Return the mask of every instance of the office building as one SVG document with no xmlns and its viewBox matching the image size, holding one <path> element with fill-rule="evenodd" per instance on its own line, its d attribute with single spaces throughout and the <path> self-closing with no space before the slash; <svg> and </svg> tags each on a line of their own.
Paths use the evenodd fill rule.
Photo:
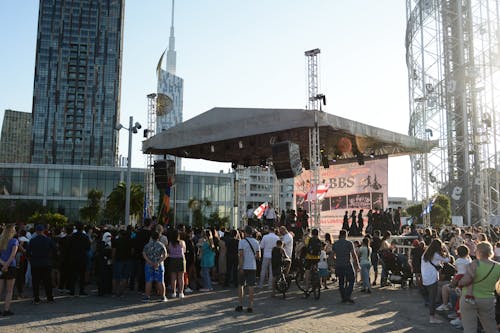
<svg viewBox="0 0 500 333">
<path fill-rule="evenodd" d="M 118 146 L 118 133 L 114 127 L 119 121 L 119 111 L 124 7 L 124 0 L 40 0 L 32 116 L 31 163 L 107 166 L 115 165 Z"/>
<path fill-rule="evenodd" d="M 5 163 L 9 162 L 16 163 L 29 163 L 30 159 L 31 122 L 31 113 L 11 110 L 5 110 L 0 140 L 0 163 Z"/>
</svg>

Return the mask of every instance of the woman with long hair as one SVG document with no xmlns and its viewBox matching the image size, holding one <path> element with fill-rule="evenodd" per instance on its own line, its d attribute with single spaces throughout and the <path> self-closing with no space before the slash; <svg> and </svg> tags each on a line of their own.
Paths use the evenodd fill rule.
<svg viewBox="0 0 500 333">
<path fill-rule="evenodd" d="M 477 318 L 479 318 L 483 328 L 486 333 L 492 333 L 497 332 L 495 317 L 495 294 L 496 284 L 500 278 L 500 264 L 492 260 L 494 254 L 492 245 L 488 242 L 479 242 L 476 248 L 476 260 L 469 264 L 465 275 L 458 283 L 459 287 L 464 287 L 460 300 L 460 309 L 463 328 L 465 333 L 477 332 Z M 472 288 L 473 303 L 467 300 L 468 288 Z"/>
<path fill-rule="evenodd" d="M 442 323 L 442 320 L 435 316 L 436 307 L 435 303 L 438 290 L 439 271 L 442 266 L 442 264 L 450 262 L 450 255 L 447 248 L 440 239 L 435 238 L 431 242 L 429 246 L 425 251 L 422 257 L 421 266 L 422 283 L 426 292 L 426 294 L 429 298 L 429 306 L 430 318 L 429 322 L 432 324 Z"/>
<path fill-rule="evenodd" d="M 0 235 L 0 263 L 1 267 L 0 286 L 0 296 L 6 284 L 6 291 L 5 296 L 3 316 L 14 315 L 10 310 L 10 306 L 15 283 L 16 269 L 16 262 L 15 258 L 19 244 L 18 240 L 14 237 L 16 233 L 15 226 L 14 224 L 8 224 Z"/>
<path fill-rule="evenodd" d="M 186 262 L 185 257 L 186 249 L 186 245 L 184 241 L 180 239 L 180 235 L 178 229 L 174 229 L 170 230 L 168 234 L 168 270 L 170 273 L 170 280 L 172 291 L 171 298 L 176 298 L 177 294 L 177 286 L 178 284 L 179 298 L 184 299 L 184 274 L 186 271 Z"/>
<path fill-rule="evenodd" d="M 215 258 L 214 245 L 211 231 L 207 229 L 202 231 L 200 240 L 198 244 L 200 255 L 199 253 L 200 258 L 201 276 L 203 280 L 204 284 L 203 288 L 199 291 L 209 291 L 213 290 L 212 285 L 210 274 L 210 270 L 215 266 Z"/>
</svg>

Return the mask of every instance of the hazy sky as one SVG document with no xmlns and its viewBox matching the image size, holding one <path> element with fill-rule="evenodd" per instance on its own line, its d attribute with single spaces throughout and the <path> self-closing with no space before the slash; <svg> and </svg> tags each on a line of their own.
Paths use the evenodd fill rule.
<svg viewBox="0 0 500 333">
<path fill-rule="evenodd" d="M 404 134 L 408 132 L 408 90 L 404 43 L 406 18 L 404 1 L 380 0 L 339 1 L 334 0 L 177 0 L 175 6 L 175 29 L 177 60 L 177 75 L 184 77 L 184 121 L 216 106 L 230 107 L 304 108 L 307 103 L 307 71 L 304 51 L 320 47 L 320 92 L 327 96 L 326 112 Z M 146 126 L 147 120 L 147 102 L 146 95 L 156 91 L 156 65 L 161 54 L 168 45 L 171 7 L 171 0 L 126 0 L 122 71 L 121 123 L 127 126 L 129 115 Z M 0 0 L 0 117 L 5 109 L 11 109 L 31 112 L 38 12 L 38 1 L 32 0 L 9 1 Z M 409 157 L 389 158 L 389 196 L 411 197 L 411 186 Z M 185 160 L 182 165 L 188 170 L 229 170 L 228 164 L 223 164 Z M 142 135 L 134 135 L 133 167 L 145 167 L 145 159 L 140 150 Z M 122 130 L 120 141 L 120 154 L 127 155 L 127 132 Z"/>
</svg>

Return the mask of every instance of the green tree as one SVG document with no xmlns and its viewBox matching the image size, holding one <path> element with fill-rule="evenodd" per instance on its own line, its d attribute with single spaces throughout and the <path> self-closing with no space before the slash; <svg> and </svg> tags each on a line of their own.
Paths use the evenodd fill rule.
<svg viewBox="0 0 500 333">
<path fill-rule="evenodd" d="M 205 215 L 206 209 L 212 205 L 211 201 L 210 200 L 206 198 L 201 200 L 199 200 L 195 198 L 191 198 L 188 203 L 188 208 L 191 210 L 193 219 L 193 227 L 198 228 L 203 228 L 204 226 L 204 222 L 206 218 Z"/>
<path fill-rule="evenodd" d="M 229 225 L 229 217 L 227 216 L 220 217 L 218 210 L 210 214 L 207 221 L 211 228 L 216 227 L 228 227 Z"/>
<path fill-rule="evenodd" d="M 444 225 L 451 225 L 451 207 L 450 200 L 447 196 L 442 194 L 438 194 L 435 198 L 435 201 L 432 207 L 430 214 L 431 221 L 431 225 L 435 227 L 440 227 Z"/>
<path fill-rule="evenodd" d="M 113 190 L 108 196 L 106 201 L 105 216 L 109 219 L 114 223 L 117 221 L 124 223 L 125 202 L 126 194 L 126 185 L 124 182 L 120 182 Z M 130 191 L 130 214 L 133 216 L 142 216 L 144 201 L 144 191 L 142 185 L 132 183 Z"/>
<path fill-rule="evenodd" d="M 68 218 L 62 214 L 56 213 L 46 212 L 48 213 L 40 213 L 36 212 L 32 216 L 28 218 L 28 223 L 31 223 L 35 225 L 37 224 L 41 224 L 48 225 L 52 227 L 63 227 L 67 224 L 68 220 Z"/>
<path fill-rule="evenodd" d="M 82 220 L 92 225 L 95 225 L 101 212 L 101 201 L 103 194 L 103 192 L 97 189 L 91 189 L 87 195 L 88 200 L 87 205 L 80 209 L 80 216 Z"/>
</svg>

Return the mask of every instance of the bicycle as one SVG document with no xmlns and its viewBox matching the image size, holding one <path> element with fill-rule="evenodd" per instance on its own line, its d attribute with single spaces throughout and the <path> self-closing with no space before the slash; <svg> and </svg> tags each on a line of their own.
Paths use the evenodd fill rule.
<svg viewBox="0 0 500 333">
<path fill-rule="evenodd" d="M 290 287 L 291 283 L 291 279 L 292 279 L 290 275 L 285 274 L 286 269 L 286 265 L 282 265 L 280 269 L 280 273 L 278 277 L 276 278 L 275 287 L 278 292 L 283 294 L 283 297 L 285 300 L 286 296 L 286 292 Z"/>
<path fill-rule="evenodd" d="M 306 271 L 303 264 L 299 267 L 295 277 L 296 284 L 299 289 L 304 292 L 306 299 L 312 293 L 315 299 L 318 300 L 320 297 L 321 285 L 318 267 L 316 262 L 311 266 L 310 271 L 309 277 L 310 283 L 307 289 L 307 283 L 305 275 Z"/>
</svg>

